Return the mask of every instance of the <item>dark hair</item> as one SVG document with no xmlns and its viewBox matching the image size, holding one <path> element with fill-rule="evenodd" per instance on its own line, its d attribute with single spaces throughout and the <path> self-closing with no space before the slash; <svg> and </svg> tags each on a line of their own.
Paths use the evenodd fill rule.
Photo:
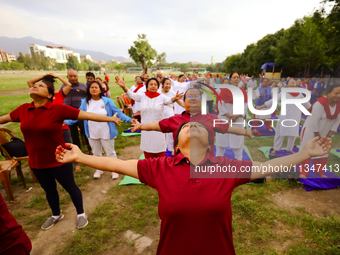
<svg viewBox="0 0 340 255">
<path fill-rule="evenodd" d="M 179 79 L 185 75 L 183 74 L 182 74 L 178 76 L 178 80 Z"/>
<path fill-rule="evenodd" d="M 267 80 L 268 82 L 271 81 L 267 78 L 263 78 L 263 80 L 261 81 Z"/>
<path fill-rule="evenodd" d="M 104 95 L 104 91 L 100 83 L 96 81 L 94 81 L 90 83 L 87 87 L 86 96 L 86 98 L 87 104 L 91 98 L 92 100 L 92 95 L 90 93 L 90 88 L 92 85 L 92 84 L 96 83 L 99 87 L 101 91 L 100 95 L 98 96 L 103 97 Z"/>
<path fill-rule="evenodd" d="M 183 100 L 184 101 L 185 101 L 187 92 L 189 92 L 191 90 L 197 90 L 201 96 L 201 91 L 199 89 L 195 88 L 190 88 L 184 93 Z"/>
<path fill-rule="evenodd" d="M 140 80 L 143 81 L 143 78 L 140 76 L 136 76 L 135 79 L 136 80 L 138 78 L 142 79 Z"/>
<path fill-rule="evenodd" d="M 168 79 L 171 83 L 171 80 L 168 78 L 163 78 L 163 81 L 162 79 L 161 83 L 163 87 L 165 83 Z"/>
<path fill-rule="evenodd" d="M 42 82 L 46 84 L 47 85 L 48 93 L 52 95 L 52 97 L 48 100 L 52 102 L 53 102 L 53 98 L 55 93 L 54 92 L 54 86 L 55 78 L 51 75 L 45 75 L 42 80 Z"/>
<path fill-rule="evenodd" d="M 93 77 L 95 80 L 95 75 L 91 72 L 87 72 L 86 75 L 86 77 Z"/>
<path fill-rule="evenodd" d="M 146 90 L 148 90 L 148 86 L 149 82 L 153 80 L 157 82 L 158 87 L 158 89 L 160 85 L 158 80 L 155 78 L 151 78 L 147 80 L 149 81 L 146 82 Z"/>
<path fill-rule="evenodd" d="M 239 76 L 238 72 L 232 72 L 229 77 L 230 77 L 230 80 L 232 78 L 233 74 L 237 73 Z"/>
<path fill-rule="evenodd" d="M 331 93 L 335 88 L 340 87 L 340 84 L 339 83 L 335 83 L 337 84 L 327 85 L 327 94 Z"/>
<path fill-rule="evenodd" d="M 183 126 L 191 122 L 183 122 L 179 127 L 177 130 L 177 131 L 174 143 L 174 148 L 178 145 L 179 139 L 179 134 Z M 208 143 L 209 145 L 213 145 L 213 141 L 211 140 L 210 133 L 205 124 L 201 122 L 196 122 L 202 124 L 204 126 L 208 133 Z M 175 153 L 176 154 L 177 154 L 176 150 Z"/>
</svg>

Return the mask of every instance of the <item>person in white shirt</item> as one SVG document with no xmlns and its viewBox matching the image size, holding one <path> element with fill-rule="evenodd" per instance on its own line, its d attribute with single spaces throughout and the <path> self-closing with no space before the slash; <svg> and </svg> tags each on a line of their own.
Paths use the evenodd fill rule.
<svg viewBox="0 0 340 255">
<path fill-rule="evenodd" d="M 162 80 L 161 93 L 164 95 L 170 98 L 175 97 L 176 95 L 176 93 L 172 90 L 171 89 L 171 82 L 169 78 L 165 78 Z M 173 153 L 174 149 L 174 142 L 173 135 L 171 132 L 165 134 L 166 138 L 167 148 L 167 150 Z M 163 116 L 164 114 L 164 119 L 174 116 L 174 108 L 173 104 L 167 104 L 169 105 L 164 105 L 164 109 Z"/>
<path fill-rule="evenodd" d="M 130 91 L 134 93 L 137 93 L 142 94 L 147 91 L 146 90 L 145 86 L 143 83 L 143 78 L 140 76 L 136 76 L 135 79 L 135 85 L 131 86 Z M 131 100 L 131 105 L 133 113 L 134 118 L 138 120 L 139 122 L 141 121 L 140 110 L 140 102 L 137 102 L 133 100 Z"/>
<path fill-rule="evenodd" d="M 255 100 L 256 94 L 257 82 L 254 76 L 252 76 L 247 85 L 248 89 L 250 86 L 253 90 L 252 96 L 252 100 Z"/>
<path fill-rule="evenodd" d="M 276 152 L 282 149 L 283 142 L 286 136 L 288 137 L 287 148 L 287 152 L 291 153 L 295 153 L 293 150 L 295 140 L 299 135 L 299 126 L 301 119 L 301 112 L 299 108 L 294 104 L 287 104 L 286 115 L 280 114 L 279 119 L 276 126 L 276 130 L 274 140 L 274 144 L 273 149 L 268 157 L 273 158 L 277 157 Z M 301 99 L 305 97 L 302 93 L 295 92 L 297 93 L 288 93 L 286 96 L 287 99 L 297 99 L 297 98 Z M 255 108 L 259 109 L 266 108 L 270 108 L 272 104 L 273 98 L 263 104 L 264 105 Z M 288 81 L 287 87 L 296 87 L 296 81 L 292 78 Z M 311 105 L 309 102 L 302 104 L 307 109 L 309 109 Z M 286 119 L 290 126 L 285 126 L 281 124 L 285 121 Z M 296 126 L 291 126 L 293 125 L 292 121 L 287 120 L 295 120 Z M 281 92 L 278 96 L 278 101 L 281 101 Z"/>
<path fill-rule="evenodd" d="M 118 134 L 115 124 L 110 122 L 97 122 L 88 120 L 84 120 L 85 133 L 89 141 L 94 156 L 102 156 L 102 151 L 104 147 L 107 157 L 117 158 L 115 150 L 115 139 Z M 127 123 L 131 123 L 131 118 L 125 115 L 120 109 L 116 107 L 112 100 L 110 98 L 104 97 L 104 91 L 99 81 L 94 81 L 87 86 L 87 97 L 82 100 L 81 105 L 79 109 L 83 111 L 88 112 L 94 113 L 105 116 L 111 116 L 115 115 L 123 121 Z M 100 178 L 103 173 L 102 170 L 97 169 L 94 174 L 94 178 Z M 65 124 L 70 125 L 74 124 L 78 120 L 65 120 Z M 116 179 L 119 178 L 119 174 L 112 172 L 112 179 Z"/>
<path fill-rule="evenodd" d="M 164 95 L 157 92 L 159 85 L 159 81 L 155 78 L 148 79 L 146 86 L 146 92 L 143 94 L 134 93 L 127 89 L 124 79 L 120 80 L 118 76 L 115 76 L 116 83 L 123 89 L 127 96 L 136 101 L 140 102 L 141 106 L 141 120 L 142 125 L 146 123 L 153 122 L 157 122 L 164 119 L 163 118 L 164 105 L 168 105 L 173 103 L 183 98 L 183 94 L 178 91 L 174 97 L 170 98 Z M 162 133 L 154 131 L 149 132 L 147 131 L 141 131 L 141 138 L 140 149 L 144 151 L 145 158 L 149 158 L 164 157 L 165 155 L 166 146 L 165 135 Z"/>
<path fill-rule="evenodd" d="M 179 93 L 183 93 L 183 94 L 188 90 L 190 85 L 190 81 L 186 82 L 186 76 L 184 75 L 179 75 L 178 80 L 179 81 L 176 81 L 170 78 L 171 84 L 174 91 L 178 91 Z M 182 114 L 183 111 L 185 111 L 185 108 L 179 105 L 180 104 L 175 104 L 174 107 L 174 114 Z M 181 101 L 183 102 L 182 98 Z"/>
</svg>

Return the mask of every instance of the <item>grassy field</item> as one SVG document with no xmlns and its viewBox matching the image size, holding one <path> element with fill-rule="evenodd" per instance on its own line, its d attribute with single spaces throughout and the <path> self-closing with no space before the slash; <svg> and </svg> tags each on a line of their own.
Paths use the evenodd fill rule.
<svg viewBox="0 0 340 255">
<path fill-rule="evenodd" d="M 272 179 L 263 184 L 244 185 L 236 189 L 232 195 L 233 227 L 234 243 L 237 254 L 276 255 L 286 254 L 293 255 L 327 255 L 340 254 L 340 220 L 339 213 L 323 215 L 314 215 L 302 206 L 297 206 L 290 210 L 280 207 L 273 199 L 272 194 L 283 192 L 294 191 L 302 189 L 302 184 L 281 179 Z M 113 186 L 107 193 L 111 196 L 89 214 L 90 224 L 84 229 L 68 239 L 66 243 L 60 246 L 57 254 L 99 254 L 106 251 L 112 251 L 126 241 L 122 237 L 123 231 L 130 230 L 143 235 L 159 225 L 158 208 L 158 195 L 156 191 L 145 185 L 137 185 L 133 186 Z M 39 72 L 31 72 L 22 74 L 0 73 L 0 115 L 7 114 L 23 103 L 32 101 L 28 94 L 11 95 L 1 96 L 4 92 L 27 88 L 26 80 L 45 73 Z M 28 232 L 30 237 L 34 238 L 40 230 L 40 226 L 49 215 L 50 211 L 43 190 L 35 194 L 24 206 L 12 211 L 16 219 L 23 224 L 23 228 Z M 245 143 L 255 161 L 267 161 L 263 153 L 257 149 L 262 146 L 273 146 L 273 138 L 256 138 L 252 140 L 245 138 Z M 82 166 L 82 171 L 74 177 L 81 190 L 87 190 L 87 186 L 93 179 L 89 177 L 93 171 L 90 167 Z M 115 144 L 118 156 L 126 146 L 139 144 L 139 137 L 123 137 L 119 134 Z M 123 92 L 114 82 L 114 76 L 110 75 L 110 87 L 113 100 L 115 95 L 119 95 Z M 59 187 L 61 205 L 71 204 L 70 198 L 66 191 Z M 15 132 L 19 138 L 23 138 L 20 130 L 19 123 L 11 123 L 5 126 Z M 13 174 L 12 180 L 13 190 L 20 189 L 20 182 Z M 336 135 L 333 139 L 333 148 L 340 148 L 340 135 Z M 128 88 L 132 85 L 134 80 L 133 75 L 124 75 Z M 328 164 L 339 163 L 339 158 L 330 154 Z M 27 170 L 25 176 L 29 188 L 34 185 Z M 85 83 L 85 73 L 79 73 L 79 81 Z M 119 133 L 128 128 L 127 123 L 118 128 Z M 66 77 L 66 72 L 61 74 Z M 1 183 L 0 188 L 4 191 Z M 87 151 L 83 146 L 82 150 Z"/>
</svg>

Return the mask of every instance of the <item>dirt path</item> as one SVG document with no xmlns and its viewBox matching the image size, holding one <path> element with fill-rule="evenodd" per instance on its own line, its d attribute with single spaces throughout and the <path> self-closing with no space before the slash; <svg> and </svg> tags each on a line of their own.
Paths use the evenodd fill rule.
<svg viewBox="0 0 340 255">
<path fill-rule="evenodd" d="M 340 189 L 326 190 L 315 190 L 310 192 L 306 192 L 303 188 L 299 189 L 291 190 L 273 194 L 274 202 L 280 207 L 296 212 L 295 207 L 304 207 L 306 211 L 316 216 L 328 216 L 332 214 L 340 215 Z"/>
<path fill-rule="evenodd" d="M 40 231 L 32 241 L 33 248 L 31 254 L 32 255 L 54 255 L 57 248 L 65 243 L 70 236 L 74 235 L 78 231 L 76 228 L 76 212 L 72 203 L 68 208 L 63 208 L 64 219 L 57 224 L 51 229 L 47 231 Z M 82 191 L 84 203 L 85 212 L 90 212 L 96 208 L 96 206 L 101 204 L 109 195 L 105 193 L 108 189 L 114 185 L 116 185 L 122 180 L 122 176 L 117 180 L 112 180 L 110 172 L 105 172 L 100 179 L 89 182 L 85 187 L 85 191 Z M 138 145 L 125 148 L 124 153 L 118 157 L 121 159 L 138 159 L 142 152 Z"/>
</svg>

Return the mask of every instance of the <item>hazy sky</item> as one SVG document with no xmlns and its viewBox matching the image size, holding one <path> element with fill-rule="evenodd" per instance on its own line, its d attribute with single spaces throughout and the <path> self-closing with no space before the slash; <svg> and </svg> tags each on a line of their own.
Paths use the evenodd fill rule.
<svg viewBox="0 0 340 255">
<path fill-rule="evenodd" d="M 1 13 L 0 18 L 1 29 L 0 35 L 19 38 L 29 36 L 76 48 L 100 51 L 116 56 L 128 57 L 128 50 L 139 33 L 146 33 L 150 43 L 159 53 L 167 52 L 167 62 L 180 61 L 178 62 L 198 61 L 205 63 L 210 63 L 210 57 L 214 55 L 217 62 L 223 61 L 226 56 L 240 52 L 249 44 L 257 41 L 267 34 L 273 33 L 282 28 L 289 28 L 296 19 L 312 13 L 314 9 L 320 6 L 320 0 L 284 0 L 278 1 L 272 0 L 202 1 L 198 0 L 194 1 L 138 1 L 134 0 L 122 1 L 85 0 L 79 1 L 69 1 L 63 0 L 53 1 L 31 0 L 0 0 Z"/>
</svg>

